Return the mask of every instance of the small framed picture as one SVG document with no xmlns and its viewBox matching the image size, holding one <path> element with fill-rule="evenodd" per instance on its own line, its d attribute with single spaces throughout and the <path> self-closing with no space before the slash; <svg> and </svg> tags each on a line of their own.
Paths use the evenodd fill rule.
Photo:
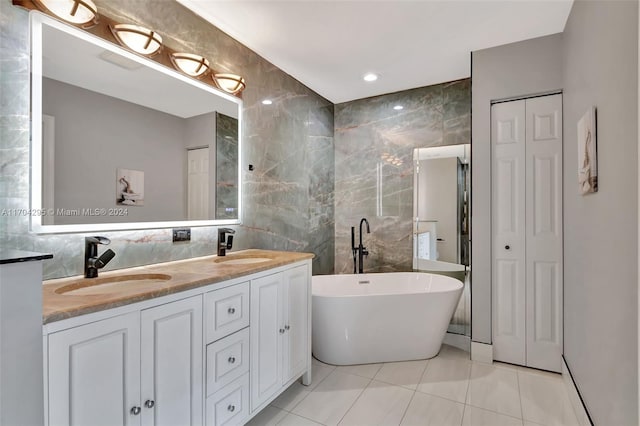
<svg viewBox="0 0 640 426">
<path fill-rule="evenodd" d="M 144 172 L 135 170 L 123 169 L 117 169 L 116 174 L 116 205 L 140 206 L 144 206 Z"/>
<path fill-rule="evenodd" d="M 578 157 L 578 181 L 580 194 L 584 195 L 590 193 L 594 193 L 598 191 L 597 165 L 596 114 L 596 107 L 590 107 L 581 118 L 578 122 L 577 127 Z"/>
</svg>

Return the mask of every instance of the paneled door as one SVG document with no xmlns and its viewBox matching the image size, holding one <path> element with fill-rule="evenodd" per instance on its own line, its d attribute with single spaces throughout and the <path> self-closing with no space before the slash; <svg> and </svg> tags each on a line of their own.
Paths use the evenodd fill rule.
<svg viewBox="0 0 640 426">
<path fill-rule="evenodd" d="M 310 361 L 307 359 L 309 355 L 308 347 L 308 343 L 309 334 L 307 329 L 308 325 L 307 317 L 309 311 L 308 282 L 309 276 L 306 264 L 284 272 L 284 309 L 286 316 L 284 323 L 287 336 L 285 340 L 285 345 L 283 363 L 283 373 L 284 375 L 283 382 L 287 382 L 292 379 L 301 375 Z"/>
<path fill-rule="evenodd" d="M 203 393 L 202 360 L 202 297 L 196 296 L 145 310 L 141 314 L 141 382 L 142 426 L 149 425 L 202 425 L 202 397 Z"/>
<path fill-rule="evenodd" d="M 48 345 L 49 349 L 49 426 L 81 426 L 86 425 L 101 426 L 127 426 L 140 425 L 139 411 L 140 385 L 140 366 L 139 325 L 140 317 L 138 313 L 131 313 L 99 321 L 50 335 Z"/>
<path fill-rule="evenodd" d="M 562 96 L 558 94 L 496 104 L 492 106 L 491 131 L 492 161 L 492 267 L 493 339 L 494 359 L 501 361 L 560 372 L 562 347 Z"/>
<path fill-rule="evenodd" d="M 188 174 L 188 180 L 187 184 L 188 192 L 188 220 L 206 220 L 210 219 L 209 210 L 209 148 L 200 148 L 198 149 L 192 149 L 187 151 Z"/>
</svg>

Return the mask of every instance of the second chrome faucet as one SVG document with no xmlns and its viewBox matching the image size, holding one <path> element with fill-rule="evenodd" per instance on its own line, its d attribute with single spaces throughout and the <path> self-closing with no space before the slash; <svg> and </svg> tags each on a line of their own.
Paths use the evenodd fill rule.
<svg viewBox="0 0 640 426">
<path fill-rule="evenodd" d="M 359 229 L 359 244 L 356 248 L 355 243 L 355 227 L 351 227 L 351 236 L 352 252 L 354 264 L 354 273 L 364 273 L 364 264 L 363 266 L 364 257 L 369 254 L 368 250 L 363 246 L 362 229 L 363 224 L 366 224 L 366 232 L 370 234 L 370 228 L 368 220 L 366 218 L 362 218 L 360 222 Z"/>
</svg>

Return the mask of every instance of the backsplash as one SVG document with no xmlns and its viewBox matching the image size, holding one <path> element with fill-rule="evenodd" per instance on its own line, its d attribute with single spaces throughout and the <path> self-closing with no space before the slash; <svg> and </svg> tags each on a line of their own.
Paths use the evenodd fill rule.
<svg viewBox="0 0 640 426">
<path fill-rule="evenodd" d="M 95 2 L 101 13 L 122 22 L 144 25 L 160 32 L 169 47 L 201 53 L 211 60 L 213 68 L 242 74 L 248 83 L 243 95 L 243 210 L 243 224 L 237 228 L 234 249 L 261 248 L 315 253 L 313 274 L 333 273 L 334 264 L 334 116 L 332 104 L 250 50 L 192 13 L 173 0 L 100 0 Z M 83 269 L 84 234 L 35 235 L 29 233 L 29 216 L 10 214 L 11 209 L 29 209 L 29 24 L 27 11 L 11 5 L 11 0 L 0 0 L 0 214 L 0 240 L 3 247 L 53 253 L 55 258 L 44 263 L 45 279 L 81 274 Z M 116 256 L 106 269 L 115 269 L 214 254 L 217 236 L 215 227 L 192 228 L 191 243 L 172 243 L 171 229 L 96 233 L 109 237 Z M 270 106 L 261 105 L 261 100 L 268 97 L 274 101 Z M 248 170 L 249 163 L 255 167 L 253 171 Z"/>
<path fill-rule="evenodd" d="M 348 273 L 353 271 L 350 230 L 351 226 L 355 226 L 357 240 L 359 220 L 366 216 L 371 226 L 371 234 L 363 234 L 363 244 L 370 252 L 364 262 L 365 272 L 411 271 L 412 267 L 413 164 L 413 148 L 470 143 L 470 79 L 451 82 L 335 105 L 335 269 L 336 273 Z M 399 110 L 392 108 L 398 105 L 404 107 Z"/>
</svg>

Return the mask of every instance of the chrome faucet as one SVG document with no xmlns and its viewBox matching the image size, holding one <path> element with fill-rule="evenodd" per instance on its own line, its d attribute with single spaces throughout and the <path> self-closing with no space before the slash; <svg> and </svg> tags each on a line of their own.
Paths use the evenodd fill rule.
<svg viewBox="0 0 640 426">
<path fill-rule="evenodd" d="M 98 269 L 102 268 L 112 260 L 115 256 L 115 252 L 109 248 L 98 258 L 98 244 L 107 245 L 111 242 L 108 238 L 99 236 L 85 237 L 85 248 L 84 271 L 85 278 L 94 278 L 98 277 Z"/>
<path fill-rule="evenodd" d="M 354 263 L 354 273 L 364 273 L 364 268 L 363 261 L 365 256 L 369 254 L 368 250 L 363 246 L 362 233 L 362 227 L 363 223 L 366 224 L 366 232 L 370 234 L 370 228 L 368 220 L 366 218 L 362 218 L 360 222 L 359 229 L 359 244 L 357 248 L 355 245 L 355 228 L 351 226 L 351 233 L 352 251 Z M 356 253 L 357 255 L 357 262 L 356 259 Z"/>
<path fill-rule="evenodd" d="M 235 234 L 235 230 L 228 228 L 218 228 L 218 245 L 217 256 L 226 256 L 226 250 L 231 250 L 233 241 L 233 235 L 226 236 L 226 234 Z"/>
</svg>

